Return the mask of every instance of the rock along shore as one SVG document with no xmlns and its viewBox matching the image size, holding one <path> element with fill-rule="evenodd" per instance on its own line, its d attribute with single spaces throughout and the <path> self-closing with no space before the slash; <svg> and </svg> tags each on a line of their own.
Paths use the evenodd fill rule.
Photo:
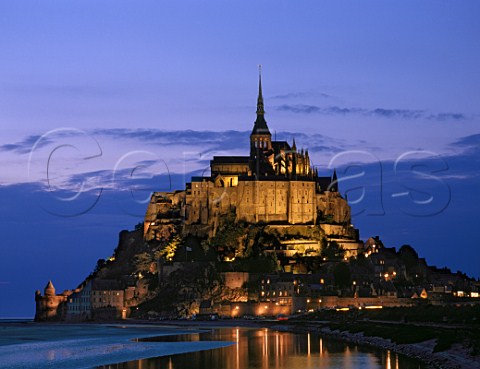
<svg viewBox="0 0 480 369">
<path fill-rule="evenodd" d="M 397 344 L 388 339 L 366 336 L 362 332 L 356 333 L 351 333 L 347 331 L 332 330 L 328 327 L 323 327 L 316 325 L 307 325 L 303 326 L 292 324 L 271 326 L 269 327 L 280 331 L 316 333 L 323 336 L 340 340 L 359 345 L 366 345 L 383 349 L 407 356 L 411 358 L 418 359 L 425 363 L 428 368 L 455 369 L 475 369 L 480 368 L 480 357 L 474 357 L 470 356 L 466 349 L 459 345 L 455 345 L 449 350 L 434 353 L 435 340 L 431 340 L 413 344 Z"/>
</svg>

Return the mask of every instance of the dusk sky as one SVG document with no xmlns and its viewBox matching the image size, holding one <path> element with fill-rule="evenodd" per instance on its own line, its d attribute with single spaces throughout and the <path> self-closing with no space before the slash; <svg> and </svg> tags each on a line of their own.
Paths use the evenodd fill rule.
<svg viewBox="0 0 480 369">
<path fill-rule="evenodd" d="M 378 234 L 387 246 L 411 244 L 428 263 L 480 277 L 479 255 L 480 157 L 480 3 L 476 1 L 180 1 L 0 1 L 0 227 L 0 317 L 34 317 L 34 293 L 51 279 L 59 292 L 75 287 L 92 271 L 98 259 L 110 256 L 117 244 L 119 232 L 141 222 L 151 190 L 181 189 L 192 173 L 208 175 L 209 159 L 214 155 L 248 155 L 249 135 L 254 123 L 258 85 L 258 65 L 262 64 L 262 79 L 267 123 L 273 135 L 309 149 L 310 156 L 322 175 L 329 175 L 336 166 L 340 179 L 340 191 L 347 194 L 354 211 L 353 221 L 363 240 Z"/>
</svg>

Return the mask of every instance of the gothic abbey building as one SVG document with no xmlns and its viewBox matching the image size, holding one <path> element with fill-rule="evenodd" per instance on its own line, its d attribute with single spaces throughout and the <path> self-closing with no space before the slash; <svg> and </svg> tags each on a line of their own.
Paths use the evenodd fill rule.
<svg viewBox="0 0 480 369">
<path fill-rule="evenodd" d="M 185 234 L 210 235 L 214 234 L 222 216 L 235 211 L 236 220 L 251 223 L 263 223 L 273 227 L 298 226 L 321 226 L 326 232 L 341 236 L 347 249 L 353 246 L 345 244 L 354 242 L 357 248 L 358 236 L 351 225 L 350 207 L 338 191 L 337 177 L 335 171 L 328 177 L 319 176 L 317 171 L 311 164 L 308 150 L 298 150 L 294 138 L 291 146 L 287 141 L 273 141 L 265 116 L 261 78 L 260 76 L 256 118 L 250 137 L 250 152 L 248 156 L 214 156 L 210 163 L 211 176 L 193 177 L 184 191 L 154 193 L 147 210 L 144 225 L 144 233 L 147 240 L 155 238 L 156 232 L 168 222 L 172 221 L 171 213 L 177 208 L 178 222 L 182 222 Z M 166 213 L 170 214 L 167 221 Z"/>
</svg>

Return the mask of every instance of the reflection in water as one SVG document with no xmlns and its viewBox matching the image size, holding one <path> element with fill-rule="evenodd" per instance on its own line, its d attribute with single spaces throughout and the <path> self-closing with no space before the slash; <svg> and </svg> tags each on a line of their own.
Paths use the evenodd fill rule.
<svg viewBox="0 0 480 369">
<path fill-rule="evenodd" d="M 215 349 L 134 361 L 113 365 L 98 367 L 104 369 L 182 369 L 186 368 L 197 369 L 212 369 L 216 368 L 235 369 L 328 369 L 342 368 L 347 369 L 410 369 L 424 368 L 423 363 L 386 351 L 376 350 L 348 344 L 340 341 L 324 338 L 311 333 L 297 334 L 266 329 L 228 328 L 222 328 L 199 334 L 157 337 L 149 340 L 159 342 L 177 342 L 180 346 L 182 342 L 201 341 L 230 341 L 234 345 Z"/>
</svg>

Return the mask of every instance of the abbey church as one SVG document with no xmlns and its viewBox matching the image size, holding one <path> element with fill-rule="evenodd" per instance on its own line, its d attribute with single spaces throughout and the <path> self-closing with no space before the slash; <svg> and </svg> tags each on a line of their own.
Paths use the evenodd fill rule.
<svg viewBox="0 0 480 369">
<path fill-rule="evenodd" d="M 184 234 L 210 235 L 214 234 L 220 218 L 230 212 L 235 212 L 236 220 L 251 223 L 262 223 L 274 226 L 330 224 L 339 226 L 339 234 L 348 232 L 348 238 L 354 238 L 350 223 L 350 207 L 338 191 L 337 177 L 335 171 L 328 177 L 319 176 L 317 170 L 311 164 L 308 150 L 298 150 L 294 138 L 291 145 L 286 141 L 273 141 L 265 116 L 261 77 L 260 75 L 256 116 L 250 136 L 250 148 L 248 156 L 214 156 L 210 163 L 211 176 L 193 177 L 184 190 L 168 193 L 154 193 L 148 208 L 144 225 L 145 239 L 153 239 L 159 226 L 165 223 L 163 214 L 175 208 L 179 210 L 179 217 L 184 225 Z"/>
</svg>

